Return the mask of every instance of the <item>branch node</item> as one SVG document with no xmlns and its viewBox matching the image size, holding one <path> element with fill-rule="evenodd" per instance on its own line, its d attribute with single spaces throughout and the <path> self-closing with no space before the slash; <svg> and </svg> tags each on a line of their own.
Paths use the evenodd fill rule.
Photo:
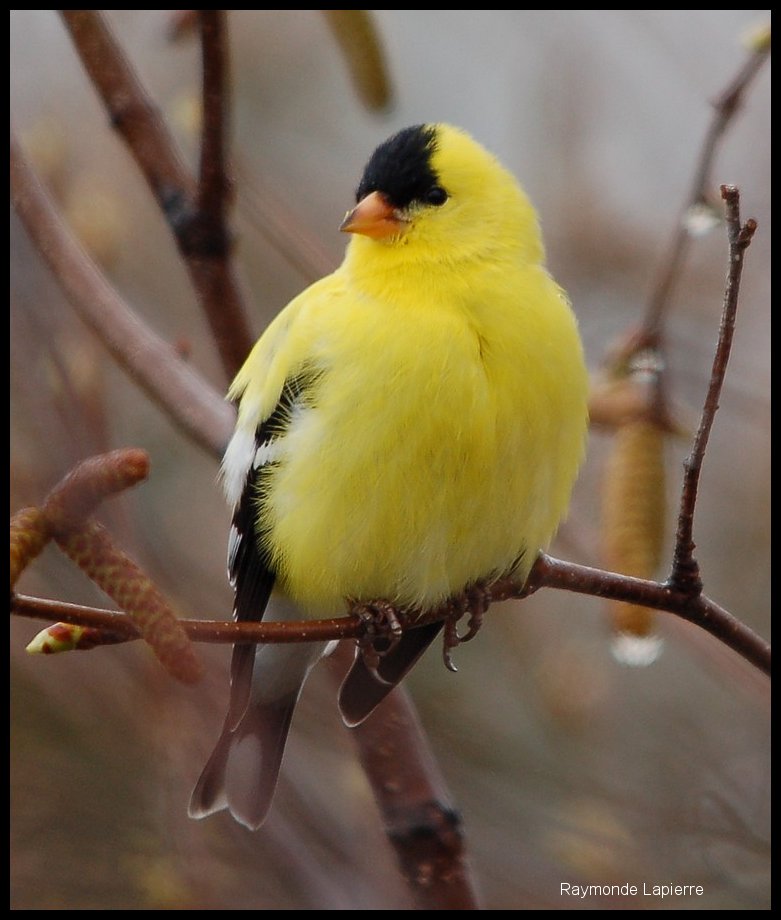
<svg viewBox="0 0 781 920">
<path fill-rule="evenodd" d="M 227 258 L 231 250 L 231 237 L 224 225 L 215 223 L 210 215 L 201 209 L 193 207 L 191 201 L 176 201 L 171 211 L 165 211 L 174 231 L 182 253 L 186 258 L 193 259 L 221 261 Z"/>
<path fill-rule="evenodd" d="M 699 565 L 693 554 L 695 546 L 692 542 L 687 546 L 683 547 L 680 556 L 676 550 L 671 577 L 663 584 L 670 589 L 693 598 L 699 597 L 702 593 L 704 585 L 701 578 Z"/>
</svg>

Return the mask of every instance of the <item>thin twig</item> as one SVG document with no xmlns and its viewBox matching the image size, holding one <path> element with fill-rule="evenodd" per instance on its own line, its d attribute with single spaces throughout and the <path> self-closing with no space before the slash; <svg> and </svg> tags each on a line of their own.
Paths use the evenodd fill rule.
<svg viewBox="0 0 781 920">
<path fill-rule="evenodd" d="M 677 589 L 697 595 L 702 589 L 698 565 L 694 557 L 693 524 L 700 472 L 719 401 L 730 353 L 734 330 L 745 251 L 750 244 L 756 228 L 756 222 L 751 218 L 741 227 L 738 189 L 732 186 L 721 186 L 721 193 L 726 203 L 729 244 L 729 266 L 717 347 L 714 358 L 710 381 L 699 425 L 690 454 L 684 465 L 684 477 L 672 568 L 668 582 Z"/>
<path fill-rule="evenodd" d="M 525 594 L 542 587 L 556 588 L 593 596 L 639 604 L 672 614 L 699 626 L 739 654 L 760 670 L 769 675 L 771 668 L 771 646 L 744 623 L 704 595 L 693 596 L 688 592 L 678 590 L 669 584 L 644 580 L 559 560 L 542 553 L 532 570 Z"/>
<path fill-rule="evenodd" d="M 649 350 L 653 355 L 656 368 L 653 385 L 647 397 L 646 415 L 664 427 L 669 427 L 671 419 L 666 389 L 668 381 L 664 322 L 672 301 L 672 295 L 680 277 L 694 237 L 692 219 L 693 208 L 710 208 L 712 168 L 721 143 L 751 84 L 769 55 L 770 49 L 769 41 L 755 47 L 736 75 L 713 103 L 714 112 L 698 156 L 691 185 L 654 283 L 640 327 L 631 332 L 615 353 L 611 353 L 605 361 L 608 366 L 626 367 L 630 358 L 639 352 Z"/>
<path fill-rule="evenodd" d="M 222 119 L 218 117 L 220 128 L 207 144 L 209 154 L 205 158 L 209 172 L 209 210 L 201 212 L 197 183 L 184 166 L 175 145 L 155 105 L 113 36 L 100 12 L 63 10 L 62 15 L 81 60 L 111 119 L 112 124 L 123 138 L 167 219 L 206 316 L 210 323 L 226 374 L 231 379 L 243 362 L 253 343 L 240 284 L 230 257 L 226 231 L 212 224 L 216 211 L 212 196 L 220 180 L 216 178 L 224 163 Z M 221 38 L 218 26 L 204 42 L 210 90 L 224 95 L 225 85 L 221 76 L 225 60 L 220 57 Z M 215 130 L 215 119 L 211 116 L 205 130 Z M 217 108 L 212 98 L 208 104 L 211 113 Z"/>
<path fill-rule="evenodd" d="M 734 78 L 717 97 L 713 102 L 714 116 L 709 126 L 697 166 L 689 197 L 690 204 L 695 204 L 705 199 L 713 184 L 712 175 L 713 167 L 719 146 L 733 118 L 741 109 L 745 95 L 753 81 L 770 55 L 770 43 L 752 49 L 750 55 Z"/>
<path fill-rule="evenodd" d="M 648 303 L 643 324 L 644 338 L 647 345 L 651 346 L 660 334 L 664 315 L 669 307 L 671 296 L 683 266 L 692 236 L 685 218 L 693 206 L 707 203 L 713 165 L 720 144 L 734 116 L 739 110 L 748 88 L 769 55 L 769 46 L 753 50 L 736 75 L 713 102 L 714 114 L 707 131 L 697 162 L 690 190 L 682 212 L 678 219 L 668 252 Z"/>
<path fill-rule="evenodd" d="M 330 619 L 296 622 L 241 622 L 214 620 L 178 620 L 193 641 L 218 644 L 244 642 L 292 643 L 296 642 L 359 638 L 365 630 L 364 623 L 355 616 Z M 126 642 L 141 638 L 134 623 L 122 612 L 18 594 L 11 597 L 11 613 L 33 619 L 50 620 L 105 629 L 126 635 Z"/>
<path fill-rule="evenodd" d="M 221 456 L 234 424 L 234 410 L 179 355 L 176 350 L 158 337 L 123 300 L 76 240 L 26 159 L 12 132 L 11 139 L 11 187 L 14 206 L 35 245 L 57 279 L 70 303 L 124 370 L 189 438 L 215 456 Z"/>
<path fill-rule="evenodd" d="M 525 585 L 511 578 L 502 578 L 488 586 L 493 601 L 522 598 L 543 588 L 555 588 L 592 596 L 639 604 L 676 615 L 700 626 L 766 673 L 770 672 L 770 645 L 747 626 L 702 594 L 695 597 L 670 585 L 618 574 L 557 559 L 546 554 L 540 554 Z M 334 619 L 283 623 L 180 620 L 191 640 L 215 643 L 319 641 L 361 637 L 365 631 L 365 622 L 353 615 Z M 123 614 L 18 595 L 11 599 L 12 613 L 39 619 L 54 619 L 86 626 L 105 626 L 113 631 L 127 628 L 128 639 L 136 638 L 131 628 L 118 625 Z M 407 611 L 406 620 L 416 626 L 446 618 L 452 610 L 449 600 L 434 610 L 418 613 Z"/>
</svg>

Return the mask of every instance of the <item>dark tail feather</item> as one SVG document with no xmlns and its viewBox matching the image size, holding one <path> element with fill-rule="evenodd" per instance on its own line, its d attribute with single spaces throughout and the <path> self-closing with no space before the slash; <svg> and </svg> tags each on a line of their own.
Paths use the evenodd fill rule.
<svg viewBox="0 0 781 920">
<path fill-rule="evenodd" d="M 235 819 L 251 830 L 257 830 L 266 818 L 276 787 L 284 749 L 298 695 L 298 690 L 271 702 L 254 702 L 250 704 L 237 728 L 232 731 L 230 725 L 230 713 L 219 740 L 194 789 L 189 806 L 189 815 L 194 818 L 202 818 L 227 807 Z"/>
<path fill-rule="evenodd" d="M 350 727 L 355 727 L 367 718 L 376 707 L 405 676 L 441 631 L 444 624 L 440 621 L 406 631 L 394 649 L 380 661 L 376 674 L 367 668 L 359 652 L 339 691 L 339 705 L 343 720 Z"/>
</svg>

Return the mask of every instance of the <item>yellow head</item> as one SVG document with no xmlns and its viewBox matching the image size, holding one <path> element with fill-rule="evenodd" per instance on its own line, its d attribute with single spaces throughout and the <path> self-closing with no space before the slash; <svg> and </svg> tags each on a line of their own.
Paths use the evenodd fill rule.
<svg viewBox="0 0 781 920">
<path fill-rule="evenodd" d="M 370 158 L 357 191 L 358 204 L 347 215 L 340 229 L 357 235 L 350 246 L 360 258 L 378 257 L 381 261 L 394 263 L 397 256 L 406 260 L 454 263 L 473 258 L 484 258 L 511 250 L 533 265 L 542 261 L 543 249 L 535 211 L 514 177 L 484 148 L 462 130 L 445 124 L 419 125 L 402 130 L 380 145 Z"/>
</svg>

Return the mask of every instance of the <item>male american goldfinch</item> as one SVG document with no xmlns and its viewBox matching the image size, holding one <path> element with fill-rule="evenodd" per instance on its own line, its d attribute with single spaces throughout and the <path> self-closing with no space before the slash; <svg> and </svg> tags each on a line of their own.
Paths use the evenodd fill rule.
<svg viewBox="0 0 781 920">
<path fill-rule="evenodd" d="M 262 335 L 230 388 L 229 397 L 238 401 L 238 421 L 222 465 L 225 491 L 235 511 L 228 545 L 237 620 L 287 620 L 338 616 L 345 612 L 345 599 L 386 600 L 401 608 L 427 609 L 483 580 L 509 572 L 525 579 L 540 549 L 547 545 L 565 513 L 585 445 L 587 378 L 576 323 L 566 297 L 547 272 L 536 213 L 514 178 L 465 132 L 439 123 L 404 129 L 374 150 L 358 187 L 356 204 L 340 227 L 353 235 L 341 267 L 294 298 Z M 193 793 L 189 814 L 199 818 L 225 808 L 250 829 L 259 827 L 269 810 L 295 703 L 308 672 L 327 649 L 323 643 L 236 645 L 231 667 L 231 703 L 222 733 Z M 357 659 L 340 692 L 340 708 L 349 726 L 361 722 L 405 674 L 442 627 L 437 623 L 409 630 L 374 671 Z"/>
</svg>

